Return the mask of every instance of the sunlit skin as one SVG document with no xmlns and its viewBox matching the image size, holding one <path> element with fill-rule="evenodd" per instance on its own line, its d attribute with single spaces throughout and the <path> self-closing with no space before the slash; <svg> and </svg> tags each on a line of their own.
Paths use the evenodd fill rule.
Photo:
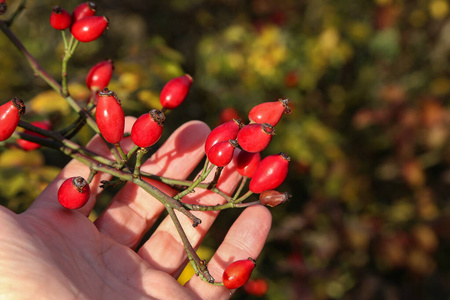
<svg viewBox="0 0 450 300">
<path fill-rule="evenodd" d="M 95 203 L 96 196 L 101 192 L 99 185 L 100 180 L 107 180 L 109 175 L 103 174 L 96 176 L 91 184 L 91 197 L 86 205 L 78 210 L 67 210 L 58 203 L 56 194 L 59 186 L 66 178 L 73 176 L 88 177 L 89 168 L 76 161 L 71 161 L 33 203 L 27 211 L 21 214 L 16 214 L 0 206 L 0 295 L 5 299 L 200 299 L 228 299 L 233 291 L 221 286 L 215 286 L 207 283 L 195 276 L 182 287 L 175 279 L 186 263 L 185 251 L 171 220 L 165 218 L 150 238 L 136 251 L 144 235 L 164 210 L 164 206 L 132 183 L 128 183 L 115 195 L 110 204 L 93 223 L 88 217 Z M 220 282 L 225 267 L 237 259 L 257 258 L 267 237 L 271 223 L 271 215 L 265 207 L 258 205 L 245 209 L 232 226 L 224 240 L 208 264 L 211 274 Z M 141 168 L 147 172 L 180 179 L 186 178 L 201 160 L 204 154 L 204 142 L 210 130 L 203 122 L 193 121 L 181 126 Z M 217 212 L 194 212 L 203 222 L 196 228 L 192 228 L 192 222 L 180 214 L 180 220 L 192 245 L 197 248 L 217 216 Z M 227 193 L 237 188 L 240 175 L 227 166 L 224 171 L 228 176 L 218 186 Z M 217 203 L 221 198 L 214 193 L 200 191 L 187 196 L 186 201 L 199 201 L 205 204 Z M 89 144 L 89 148 L 103 155 L 112 156 L 100 137 L 95 137 Z M 133 145 L 128 136 L 121 141 L 122 147 L 128 151 Z M 127 118 L 126 132 L 130 131 L 134 118 Z M 170 194 L 172 189 L 159 183 L 159 188 Z"/>
</svg>

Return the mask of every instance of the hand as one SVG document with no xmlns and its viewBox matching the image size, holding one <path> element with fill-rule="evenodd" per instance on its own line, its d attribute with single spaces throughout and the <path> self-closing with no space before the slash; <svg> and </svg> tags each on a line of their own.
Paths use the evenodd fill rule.
<svg viewBox="0 0 450 300">
<path fill-rule="evenodd" d="M 97 174 L 91 185 L 91 197 L 87 205 L 76 211 L 69 211 L 59 204 L 56 197 L 58 188 L 65 178 L 73 176 L 88 176 L 89 168 L 77 161 L 71 161 L 24 213 L 18 215 L 0 206 L 0 294 L 3 299 L 158 299 L 228 299 L 233 292 L 224 287 L 211 285 L 195 276 L 182 287 L 175 279 L 187 262 L 184 247 L 170 218 L 166 217 L 148 240 L 136 251 L 144 235 L 154 224 L 165 208 L 162 204 L 132 183 L 128 183 L 115 195 L 110 204 L 94 223 L 87 219 L 101 190 L 99 181 L 110 179 L 108 174 Z M 224 267 L 236 260 L 251 257 L 256 259 L 262 248 L 270 228 L 271 216 L 264 206 L 253 206 L 244 210 L 230 229 L 226 237 L 208 264 L 211 275 L 220 283 Z M 203 144 L 210 129 L 203 123 L 194 120 L 178 128 L 157 152 L 142 167 L 143 171 L 183 180 L 193 171 L 204 155 Z M 183 215 L 177 214 L 192 245 L 197 248 L 215 219 L 217 212 L 194 212 L 203 222 L 194 229 L 191 221 Z M 230 194 L 237 187 L 239 175 L 226 167 L 217 187 Z M 224 202 L 217 195 L 207 191 L 198 191 L 183 198 L 192 203 L 214 204 Z M 100 137 L 95 136 L 87 147 L 101 155 L 112 156 Z M 173 195 L 171 188 L 160 183 L 153 182 L 158 188 Z M 131 139 L 125 138 L 120 144 L 127 150 L 131 148 Z M 127 118 L 126 130 L 130 130 L 134 118 Z"/>
</svg>

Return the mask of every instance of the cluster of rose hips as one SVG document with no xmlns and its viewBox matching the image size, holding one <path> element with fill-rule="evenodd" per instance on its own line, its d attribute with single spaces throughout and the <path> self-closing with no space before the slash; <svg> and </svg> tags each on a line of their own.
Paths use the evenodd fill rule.
<svg viewBox="0 0 450 300">
<path fill-rule="evenodd" d="M 54 7 L 50 17 L 50 25 L 57 30 L 64 30 L 70 28 L 71 33 L 74 37 L 76 39 L 81 42 L 90 42 L 100 37 L 107 27 L 109 23 L 108 17 L 102 16 L 96 16 L 96 4 L 92 2 L 86 2 L 77 6 L 71 14 L 59 6 Z"/>
<path fill-rule="evenodd" d="M 193 220 L 193 227 L 202 221 L 191 214 L 188 210 L 215 210 L 252 205 L 258 203 L 273 207 L 286 201 L 291 195 L 274 190 L 282 184 L 288 173 L 289 156 L 283 153 L 261 157 L 261 152 L 266 149 L 275 133 L 275 127 L 283 115 L 291 112 L 287 99 L 262 103 L 252 108 L 248 115 L 249 123 L 245 125 L 237 119 L 225 122 L 213 129 L 208 136 L 205 142 L 206 165 L 210 166 L 200 179 L 204 180 L 212 169 L 216 168 L 216 174 L 212 182 L 203 187 L 218 193 L 224 197 L 228 197 L 214 188 L 223 168 L 236 158 L 236 169 L 243 179 L 241 186 L 249 179 L 249 192 L 241 197 L 237 198 L 239 192 L 233 197 L 226 198 L 227 204 L 214 206 L 190 205 L 182 202 L 183 196 L 194 190 L 200 184 L 200 180 L 191 181 L 184 190 L 174 197 L 170 197 L 139 178 L 146 176 L 140 172 L 143 156 L 161 137 L 166 116 L 165 111 L 177 108 L 186 98 L 193 82 L 192 77 L 187 74 L 174 78 L 166 83 L 160 94 L 161 110 L 153 109 L 137 118 L 132 127 L 130 135 L 135 147 L 125 154 L 119 143 L 124 136 L 125 114 L 118 96 L 107 87 L 113 75 L 114 66 L 110 59 L 98 63 L 91 68 L 86 77 L 86 85 L 92 92 L 86 106 L 81 111 L 85 113 L 83 122 L 77 121 L 69 134 L 54 134 L 49 123 L 45 121 L 31 122 L 29 125 L 19 117 L 25 113 L 25 103 L 17 97 L 0 106 L 0 142 L 11 138 L 18 126 L 26 128 L 15 142 L 22 148 L 29 151 L 37 149 L 48 140 L 54 139 L 61 146 L 70 147 L 68 154 L 90 166 L 91 173 L 88 179 L 79 176 L 68 178 L 60 186 L 57 196 L 59 203 L 67 209 L 78 209 L 86 204 L 90 196 L 90 183 L 98 171 L 106 172 L 123 180 L 133 181 L 166 205 L 167 209 L 177 209 Z M 70 29 L 73 37 L 78 41 L 87 42 L 97 39 L 108 26 L 108 18 L 95 16 L 96 6 L 91 2 L 85 2 L 77 7 L 71 14 L 58 6 L 53 9 L 50 18 L 50 25 L 57 30 Z M 95 119 L 94 128 L 114 151 L 116 161 L 110 164 L 107 160 L 104 165 L 91 163 L 102 159 L 97 157 L 89 157 L 92 153 L 78 145 L 74 146 L 68 141 L 86 122 L 88 118 Z M 223 275 L 223 286 L 234 289 L 246 284 L 255 265 L 255 260 L 250 259 L 235 261 L 226 268 Z M 191 261 L 197 273 L 208 282 L 214 282 L 214 278 L 210 276 L 203 261 Z M 252 193 L 259 194 L 259 201 L 243 203 Z M 136 159 L 135 167 L 131 167 L 126 164 L 135 153 Z M 59 91 L 64 98 L 69 99 L 61 87 Z M 194 249 L 185 245 L 188 252 Z M 240 148 L 239 153 L 235 155 L 236 148 Z M 83 156 L 75 156 L 78 151 Z M 180 229 L 180 236 L 185 233 Z"/>
</svg>

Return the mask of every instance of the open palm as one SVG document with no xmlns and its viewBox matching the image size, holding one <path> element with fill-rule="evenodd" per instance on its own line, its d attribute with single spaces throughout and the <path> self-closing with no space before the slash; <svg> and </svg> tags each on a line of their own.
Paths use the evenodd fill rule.
<svg viewBox="0 0 450 300">
<path fill-rule="evenodd" d="M 98 174 L 90 185 L 92 194 L 88 204 L 78 210 L 70 211 L 60 206 L 56 197 L 58 187 L 65 178 L 76 176 L 88 177 L 89 168 L 76 161 L 71 161 L 37 199 L 27 211 L 18 215 L 0 206 L 0 295 L 8 299 L 210 299 L 228 299 L 232 292 L 223 287 L 210 285 L 195 276 L 182 287 L 175 279 L 187 262 L 184 247 L 170 218 L 164 219 L 149 239 L 136 250 L 144 235 L 154 224 L 165 208 L 162 204 L 134 184 L 128 183 L 115 195 L 110 204 L 94 223 L 87 218 L 95 203 L 96 198 L 101 192 L 100 181 L 109 179 L 108 174 Z M 258 257 L 270 229 L 271 217 L 267 209 L 259 205 L 245 209 L 230 229 L 222 244 L 217 250 L 208 265 L 211 274 L 219 281 L 225 267 L 234 260 Z M 195 121 L 182 125 L 145 164 L 141 170 L 173 178 L 184 179 L 193 171 L 204 155 L 203 144 L 210 129 L 203 123 Z M 189 219 L 177 214 L 192 245 L 197 248 L 214 221 L 218 212 L 194 212 L 203 222 L 194 229 Z M 231 167 L 226 169 L 217 187 L 230 194 L 238 184 L 239 176 Z M 215 204 L 223 202 L 221 198 L 208 191 L 197 191 L 183 199 L 192 203 Z M 98 136 L 89 143 L 89 148 L 105 156 L 110 155 L 109 150 Z M 158 182 L 151 182 L 170 195 L 175 192 L 169 187 Z M 131 148 L 131 141 L 126 138 L 121 143 L 124 149 Z M 131 128 L 133 118 L 127 118 L 127 130 Z"/>
</svg>

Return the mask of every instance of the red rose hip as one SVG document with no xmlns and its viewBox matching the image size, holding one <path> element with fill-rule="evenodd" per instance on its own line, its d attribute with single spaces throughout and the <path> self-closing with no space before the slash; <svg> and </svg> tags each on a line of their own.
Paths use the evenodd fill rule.
<svg viewBox="0 0 450 300">
<path fill-rule="evenodd" d="M 238 120 L 233 119 L 233 120 L 224 123 L 214 128 L 210 133 L 207 138 L 205 142 L 205 153 L 207 154 L 213 145 L 219 142 L 225 141 L 232 140 L 236 139 L 238 131 L 241 127 L 241 122 Z"/>
<path fill-rule="evenodd" d="M 92 91 L 97 91 L 102 90 L 107 87 L 111 79 L 114 67 L 112 60 L 105 60 L 98 63 L 91 68 L 86 78 L 86 84 L 88 88 Z"/>
<path fill-rule="evenodd" d="M 23 150 L 28 151 L 32 151 L 37 149 L 41 147 L 41 145 L 37 143 L 22 139 L 17 139 L 17 143 Z M 47 121 L 33 121 L 35 122 L 31 122 L 31 124 L 39 128 L 46 130 L 50 130 L 51 127 L 49 122 Z M 43 136 L 37 133 L 27 130 L 23 131 L 25 133 L 39 137 L 43 137 Z"/>
<path fill-rule="evenodd" d="M 234 150 L 238 145 L 236 141 L 234 140 L 228 140 L 230 141 L 225 141 L 219 142 L 212 146 L 207 155 L 208 158 L 210 162 L 218 167 L 223 167 L 229 164 L 231 161 L 233 157 Z"/>
<path fill-rule="evenodd" d="M 251 153 L 244 150 L 241 150 L 238 155 L 237 158 L 237 170 L 240 175 L 243 176 L 250 178 L 252 177 L 261 159 L 261 156 L 259 152 Z"/>
<path fill-rule="evenodd" d="M 64 207 L 70 209 L 76 209 L 80 208 L 86 204 L 89 199 L 90 195 L 90 189 L 89 185 L 86 180 L 82 177 L 72 177 L 65 180 L 60 187 L 58 191 L 57 197 L 60 204 Z"/>
<path fill-rule="evenodd" d="M 72 18 L 70 14 L 64 9 L 59 6 L 55 6 L 52 11 L 51 15 L 50 16 L 50 24 L 54 29 L 59 30 L 64 30 L 70 27 L 72 23 Z"/>
<path fill-rule="evenodd" d="M 10 101 L 0 106 L 0 141 L 3 141 L 9 138 L 14 132 L 19 122 L 20 117 L 25 111 L 25 106 L 23 102 L 20 98 L 15 97 Z"/>
<path fill-rule="evenodd" d="M 78 41 L 83 42 L 90 42 L 95 40 L 101 36 L 107 27 L 109 23 L 108 18 L 103 16 L 88 16 L 74 22 L 71 28 L 71 33 Z"/>
<path fill-rule="evenodd" d="M 253 123 L 268 123 L 272 125 L 272 126 L 276 126 L 282 117 L 283 113 L 290 114 L 292 109 L 288 106 L 289 100 L 287 99 L 279 99 L 278 101 L 262 103 L 252 108 L 249 113 L 249 120 Z"/>
<path fill-rule="evenodd" d="M 279 153 L 281 154 L 270 155 L 264 158 L 259 164 L 251 180 L 249 185 L 249 189 L 254 193 L 258 194 L 268 190 L 276 189 L 277 187 L 281 185 L 287 176 L 290 157 L 283 153 Z"/>
<path fill-rule="evenodd" d="M 165 117 L 164 113 L 156 109 L 152 109 L 150 112 L 142 115 L 136 120 L 132 127 L 131 132 L 131 138 L 136 145 L 142 148 L 150 147 L 156 143 L 160 138 L 162 134 L 163 130 L 163 125 L 165 121 Z"/>
<path fill-rule="evenodd" d="M 226 288 L 231 289 L 235 289 L 240 287 L 244 285 L 248 280 L 256 264 L 255 259 L 249 258 L 245 260 L 239 260 L 232 263 L 226 268 L 223 274 L 223 283 Z"/>
<path fill-rule="evenodd" d="M 96 4 L 93 2 L 85 2 L 83 3 L 82 3 L 75 8 L 72 14 L 72 16 L 73 22 L 77 21 L 85 17 L 92 16 L 94 16 L 96 12 Z"/>
<path fill-rule="evenodd" d="M 254 153 L 263 151 L 269 144 L 272 137 L 275 133 L 273 126 L 268 123 L 258 124 L 260 123 L 252 123 L 245 126 L 240 129 L 237 135 L 237 139 L 239 144 L 242 149 L 248 152 Z"/>
<path fill-rule="evenodd" d="M 188 93 L 193 80 L 191 76 L 187 74 L 176 78 L 171 79 L 163 88 L 160 95 L 160 102 L 163 107 L 167 109 L 173 109 L 179 106 L 183 102 L 186 97 Z"/>
<path fill-rule="evenodd" d="M 120 142 L 122 138 L 124 133 L 125 119 L 124 112 L 121 106 L 120 101 L 117 97 L 115 93 L 105 88 L 103 91 L 99 92 L 99 97 L 97 106 L 96 111 L 96 119 L 99 130 L 103 137 L 110 143 L 115 144 Z"/>
</svg>

